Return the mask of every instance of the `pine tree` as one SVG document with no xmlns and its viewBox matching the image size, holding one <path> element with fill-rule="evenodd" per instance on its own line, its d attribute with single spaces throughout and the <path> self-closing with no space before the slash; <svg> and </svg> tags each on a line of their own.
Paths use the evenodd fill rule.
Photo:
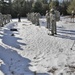
<svg viewBox="0 0 75 75">
<path fill-rule="evenodd" d="M 75 12 L 75 0 L 72 0 L 70 4 L 67 9 L 67 12 L 70 13 L 71 13 L 73 9 Z"/>
<path fill-rule="evenodd" d="M 34 12 L 38 12 L 41 13 L 42 9 L 42 3 L 40 1 L 36 1 L 38 2 L 33 3 L 33 10 Z"/>
<path fill-rule="evenodd" d="M 50 9 L 53 8 L 58 8 L 59 4 L 59 1 L 57 0 L 55 1 L 51 1 L 49 7 L 50 5 Z"/>
</svg>

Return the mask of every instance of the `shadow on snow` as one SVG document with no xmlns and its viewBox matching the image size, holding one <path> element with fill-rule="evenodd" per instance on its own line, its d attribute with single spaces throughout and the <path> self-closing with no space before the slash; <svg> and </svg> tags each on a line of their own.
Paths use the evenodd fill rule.
<svg viewBox="0 0 75 75">
<path fill-rule="evenodd" d="M 75 30 L 70 30 L 62 29 L 62 27 L 58 27 L 57 30 L 58 30 L 58 34 L 57 37 L 66 39 L 75 40 Z"/>
<path fill-rule="evenodd" d="M 3 75 L 34 75 L 33 72 L 29 69 L 29 66 L 31 66 L 29 63 L 32 62 L 28 58 L 25 58 L 24 56 L 22 57 L 20 54 L 17 53 L 18 52 L 9 48 L 6 49 L 6 48 L 4 48 L 3 46 L 0 46 L 0 58 L 2 60 L 2 62 L 0 61 L 0 64 L 1 66 L 0 67 L 1 72 L 3 73 Z M 37 75 L 49 75 L 47 73 L 37 73 Z M 2 62 L 4 62 L 2 63 Z"/>
<path fill-rule="evenodd" d="M 18 40 L 22 40 L 22 38 L 15 37 L 15 34 L 18 33 L 19 35 L 18 31 L 10 31 L 10 29 L 14 27 L 14 26 L 18 24 L 15 22 L 14 23 L 10 23 L 6 25 L 6 27 L 3 32 L 4 33 L 0 33 L 1 34 L 0 39 L 2 39 L 2 42 L 7 45 L 15 48 L 20 50 L 24 50 L 19 46 L 22 45 L 27 45 L 24 43 L 18 42 Z M 14 34 L 14 36 L 10 36 L 13 34 Z M 11 25 L 10 26 L 10 24 L 11 24 Z"/>
</svg>

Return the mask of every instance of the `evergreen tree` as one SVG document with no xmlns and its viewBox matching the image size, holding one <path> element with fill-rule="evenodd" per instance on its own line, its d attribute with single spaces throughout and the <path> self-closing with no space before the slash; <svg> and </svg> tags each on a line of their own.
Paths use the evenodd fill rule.
<svg viewBox="0 0 75 75">
<path fill-rule="evenodd" d="M 41 1 L 43 4 L 47 4 L 49 2 L 46 0 L 38 0 Z"/>
<path fill-rule="evenodd" d="M 58 8 L 59 6 L 59 1 L 57 0 L 55 1 L 51 1 L 49 7 L 50 5 L 50 9 L 53 8 Z"/>
<path fill-rule="evenodd" d="M 42 3 L 40 1 L 36 1 L 38 2 L 33 3 L 32 7 L 34 12 L 38 12 L 41 13 L 42 11 Z"/>
<path fill-rule="evenodd" d="M 75 0 L 72 0 L 70 4 L 67 9 L 67 12 L 70 14 L 72 11 L 73 9 L 75 12 Z"/>
<path fill-rule="evenodd" d="M 1 0 L 0 3 L 0 9 L 1 13 L 6 14 L 7 14 L 11 11 L 9 9 L 10 5 L 9 7 L 9 2 L 4 0 Z"/>
</svg>

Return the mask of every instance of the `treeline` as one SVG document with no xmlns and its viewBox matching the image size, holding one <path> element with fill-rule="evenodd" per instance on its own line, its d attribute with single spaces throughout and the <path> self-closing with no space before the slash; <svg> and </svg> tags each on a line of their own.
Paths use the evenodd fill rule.
<svg viewBox="0 0 75 75">
<path fill-rule="evenodd" d="M 45 15 L 46 11 L 46 10 L 50 10 L 51 8 L 55 8 L 60 11 L 60 14 L 66 15 L 70 14 L 72 10 L 75 10 L 75 0 L 68 0 L 70 1 L 66 0 L 67 1 L 63 0 L 64 1 L 60 3 L 58 0 L 54 1 L 50 0 L 37 0 L 36 2 L 33 0 L 28 1 L 24 0 L 16 0 L 10 1 L 12 0 L 5 0 L 7 1 L 3 0 L 0 0 L 0 12 L 3 14 L 11 14 L 13 18 L 14 17 L 17 17 L 17 14 L 20 13 L 22 17 L 25 17 L 28 12 L 38 12 L 42 15 Z"/>
</svg>

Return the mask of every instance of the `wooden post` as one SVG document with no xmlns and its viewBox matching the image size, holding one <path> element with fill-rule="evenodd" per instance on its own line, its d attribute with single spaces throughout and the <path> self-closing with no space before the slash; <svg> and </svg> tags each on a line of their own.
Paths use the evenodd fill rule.
<svg viewBox="0 0 75 75">
<path fill-rule="evenodd" d="M 34 75 L 36 75 L 36 71 L 34 71 Z"/>
<path fill-rule="evenodd" d="M 60 73 L 60 75 L 63 75 L 63 73 Z"/>
</svg>

